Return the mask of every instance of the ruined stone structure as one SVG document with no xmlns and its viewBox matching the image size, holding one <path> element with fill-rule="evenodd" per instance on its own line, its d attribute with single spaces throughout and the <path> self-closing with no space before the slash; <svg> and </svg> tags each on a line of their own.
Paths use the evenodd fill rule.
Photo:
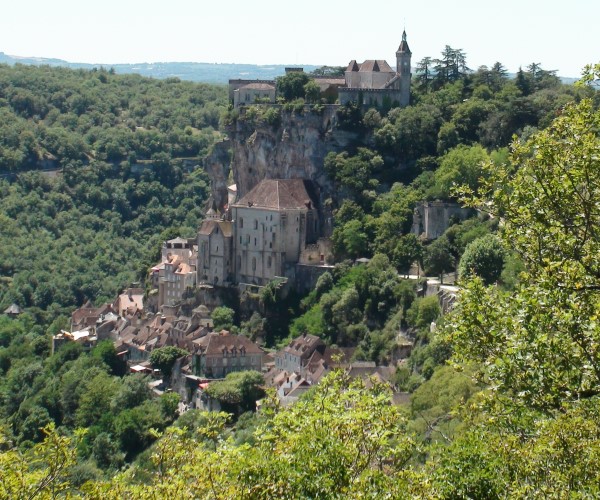
<svg viewBox="0 0 600 500">
<path fill-rule="evenodd" d="M 437 201 L 432 202 L 424 202 L 416 206 L 413 215 L 413 223 L 411 232 L 416 235 L 428 239 L 436 239 L 444 233 L 452 223 L 461 221 L 473 216 L 476 212 L 472 209 L 462 207 L 456 203 Z"/>
</svg>

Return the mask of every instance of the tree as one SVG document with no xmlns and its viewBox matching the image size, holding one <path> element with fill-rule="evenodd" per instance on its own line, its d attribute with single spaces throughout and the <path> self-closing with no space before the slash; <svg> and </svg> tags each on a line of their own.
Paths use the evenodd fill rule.
<svg viewBox="0 0 600 500">
<path fill-rule="evenodd" d="M 216 331 L 226 330 L 230 330 L 234 324 L 235 310 L 225 306 L 221 306 L 214 309 L 211 315 L 213 321 L 213 329 Z"/>
<path fill-rule="evenodd" d="M 439 276 L 443 283 L 443 274 L 446 272 L 453 271 L 455 267 L 455 260 L 447 237 L 444 235 L 437 239 L 424 249 L 424 255 L 423 262 L 426 274 L 428 275 Z"/>
<path fill-rule="evenodd" d="M 311 103 L 315 103 L 319 102 L 321 93 L 319 85 L 313 80 L 309 80 L 304 86 L 304 96 L 307 102 Z"/>
<path fill-rule="evenodd" d="M 304 98 L 306 93 L 305 86 L 311 79 L 309 75 L 301 71 L 292 71 L 283 76 L 276 78 L 276 85 L 278 94 L 282 96 L 287 101 L 292 101 L 295 99 Z"/>
<path fill-rule="evenodd" d="M 232 413 L 239 414 L 245 411 L 254 411 L 256 408 L 256 401 L 266 395 L 262 387 L 264 384 L 264 377 L 259 372 L 253 371 L 241 371 L 227 374 L 223 381 L 219 381 L 213 382 L 207 387 L 206 392 L 208 396 L 219 401 L 223 409 Z"/>
<path fill-rule="evenodd" d="M 453 197 L 452 189 L 461 185 L 466 185 L 475 190 L 479 184 L 480 180 L 488 172 L 483 170 L 483 164 L 488 161 L 490 157 L 485 149 L 481 146 L 477 144 L 472 146 L 460 145 L 449 151 L 442 157 L 439 168 L 434 175 L 434 185 L 429 194 L 431 198 L 449 199 Z"/>
<path fill-rule="evenodd" d="M 170 378 L 174 364 L 179 358 L 189 354 L 186 350 L 172 346 L 167 346 L 152 350 L 150 357 L 150 361 L 152 365 L 160 370 L 166 378 Z"/>
<path fill-rule="evenodd" d="M 417 63 L 416 72 L 416 79 L 419 83 L 420 87 L 423 88 L 426 93 L 428 93 L 430 89 L 430 85 L 433 80 L 433 69 L 432 67 L 434 62 L 431 57 L 425 57 Z"/>
<path fill-rule="evenodd" d="M 491 210 L 503 219 L 500 235 L 506 245 L 514 249 L 523 260 L 525 268 L 521 283 L 509 295 L 493 287 L 487 289 L 479 278 L 466 287 L 451 325 L 451 337 L 460 358 L 481 363 L 494 388 L 512 403 L 551 412 L 559 409 L 566 402 L 586 399 L 600 393 L 600 329 L 597 322 L 600 263 L 596 257 L 600 249 L 600 216 L 595 208 L 600 194 L 600 160 L 597 153 L 600 147 L 600 114 L 587 99 L 580 103 L 568 106 L 549 128 L 523 143 L 514 143 L 510 166 L 500 168 L 487 165 L 491 179 L 484 186 L 485 198 L 471 199 L 480 206 L 486 201 Z"/>
<path fill-rule="evenodd" d="M 123 375 L 125 372 L 126 366 L 123 360 L 118 357 L 115 349 L 114 344 L 111 340 L 106 340 L 98 342 L 91 352 L 92 356 L 101 360 L 109 367 L 114 375 Z"/>
<path fill-rule="evenodd" d="M 439 302 L 437 296 L 433 295 L 432 296 L 416 299 L 408 310 L 406 315 L 407 317 L 407 323 L 411 326 L 418 328 L 428 328 L 432 322 L 436 320 L 441 313 Z"/>
<path fill-rule="evenodd" d="M 139 374 L 134 374 L 124 377 L 118 390 L 111 400 L 111 409 L 116 412 L 135 407 L 141 404 L 152 397 L 152 392 L 149 386 L 149 377 Z"/>
<path fill-rule="evenodd" d="M 335 228 L 332 238 L 334 247 L 334 252 L 338 255 L 353 258 L 364 256 L 367 250 L 367 237 L 362 226 L 361 222 L 357 220 L 352 220 L 340 227 L 339 226 Z"/>
<path fill-rule="evenodd" d="M 459 265 L 459 275 L 461 279 L 473 275 L 480 276 L 485 285 L 489 285 L 498 281 L 502 272 L 506 256 L 506 251 L 500 240 L 495 235 L 488 235 L 477 239 L 467 245 L 464 253 L 461 258 Z"/>
</svg>

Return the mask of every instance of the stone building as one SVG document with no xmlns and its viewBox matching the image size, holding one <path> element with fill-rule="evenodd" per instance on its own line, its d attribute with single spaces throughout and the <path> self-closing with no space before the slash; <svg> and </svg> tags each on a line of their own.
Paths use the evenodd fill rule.
<svg viewBox="0 0 600 500">
<path fill-rule="evenodd" d="M 288 268 L 299 262 L 301 253 L 308 244 L 313 244 L 317 242 L 320 230 L 317 206 L 318 194 L 315 186 L 311 181 L 300 179 L 264 179 L 247 194 L 231 206 L 234 240 L 233 245 L 235 282 L 259 285 L 265 285 L 274 278 L 286 276 Z"/>
<path fill-rule="evenodd" d="M 158 306 L 172 306 L 181 300 L 186 289 L 196 286 L 197 269 L 197 248 L 195 239 L 177 238 L 167 241 L 163 245 L 161 262 L 152 268 L 151 273 L 153 286 L 158 289 Z"/>
<path fill-rule="evenodd" d="M 233 103 L 236 108 L 243 104 L 244 105 L 248 105 L 256 103 L 271 103 L 275 102 L 276 88 L 274 82 L 252 82 L 241 86 L 233 90 Z"/>
<path fill-rule="evenodd" d="M 339 101 L 342 105 L 353 102 L 365 107 L 399 106 L 403 107 L 409 105 L 410 95 L 411 69 L 411 52 L 406 39 L 406 32 L 402 32 L 402 40 L 396 53 L 396 69 L 392 69 L 385 60 L 367 60 L 360 64 L 355 59 L 350 62 L 345 72 L 345 87 L 338 88 L 339 96 Z"/>
<path fill-rule="evenodd" d="M 415 208 L 413 214 L 413 223 L 411 232 L 416 235 L 428 240 L 437 238 L 443 234 L 453 222 L 459 222 L 475 215 L 475 211 L 470 208 L 463 208 L 459 204 L 450 202 L 437 201 L 419 203 Z"/>
<path fill-rule="evenodd" d="M 337 99 L 341 105 L 355 103 L 364 108 L 373 107 L 387 107 L 408 106 L 410 99 L 411 67 L 411 53 L 406 37 L 406 32 L 403 32 L 401 42 L 396 53 L 396 68 L 392 68 L 385 60 L 369 60 L 359 63 L 355 60 L 350 61 L 343 77 L 317 76 L 315 80 L 321 91 L 321 97 L 333 104 Z M 235 107 L 261 102 L 272 103 L 276 102 L 276 82 L 272 80 L 254 80 L 232 79 L 229 82 L 229 98 Z M 293 71 L 302 71 L 302 68 L 286 68 L 286 73 Z"/>
<path fill-rule="evenodd" d="M 207 211 L 206 218 L 203 222 L 198 233 L 198 264 L 197 268 L 198 278 L 198 283 L 204 283 L 214 285 L 228 285 L 233 279 L 233 243 L 232 222 L 227 220 L 223 220 L 220 214 L 214 207 Z"/>
<path fill-rule="evenodd" d="M 192 371 L 197 376 L 201 375 L 211 378 L 224 378 L 227 374 L 235 371 L 252 370 L 261 371 L 264 351 L 247 337 L 243 335 L 233 335 L 225 331 L 218 333 L 211 333 L 193 341 L 192 364 Z"/>
</svg>

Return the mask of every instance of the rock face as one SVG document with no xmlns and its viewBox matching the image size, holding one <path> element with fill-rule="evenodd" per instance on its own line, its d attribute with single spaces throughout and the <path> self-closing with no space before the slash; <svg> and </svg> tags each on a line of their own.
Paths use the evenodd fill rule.
<svg viewBox="0 0 600 500">
<path fill-rule="evenodd" d="M 208 174 L 211 180 L 211 189 L 214 200 L 220 210 L 227 202 L 227 186 L 229 182 L 231 162 L 231 152 L 232 144 L 231 140 L 224 140 L 215 145 L 208 157 L 204 159 L 203 166 L 205 170 Z"/>
<path fill-rule="evenodd" d="M 274 126 L 257 119 L 247 119 L 244 107 L 240 111 L 240 118 L 229 128 L 228 133 L 231 140 L 233 177 L 240 197 L 249 191 L 263 179 L 268 178 L 280 179 L 303 178 L 312 180 L 320 189 L 321 202 L 331 196 L 333 187 L 323 168 L 324 158 L 330 151 L 339 152 L 346 148 L 358 138 L 355 133 L 344 131 L 338 127 L 337 111 L 339 106 L 327 104 L 319 114 L 305 107 L 303 113 L 281 111 L 281 118 L 278 124 Z"/>
</svg>

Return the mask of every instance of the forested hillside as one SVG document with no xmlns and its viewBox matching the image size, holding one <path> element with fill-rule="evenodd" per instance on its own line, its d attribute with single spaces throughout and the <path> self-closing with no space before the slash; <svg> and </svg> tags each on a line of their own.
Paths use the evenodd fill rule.
<svg viewBox="0 0 600 500">
<path fill-rule="evenodd" d="M 201 168 L 186 174 L 180 161 L 182 156 L 200 157 L 220 136 L 214 121 L 200 119 L 224 109 L 224 89 L 93 72 L 3 67 L 0 112 L 4 113 L 3 168 L 19 176 L 1 181 L 0 306 L 16 301 L 28 311 L 17 319 L 0 320 L 0 498 L 53 498 L 70 495 L 97 498 L 589 498 L 600 495 L 600 365 L 598 227 L 600 120 L 598 93 L 591 85 L 563 86 L 553 74 L 533 65 L 510 81 L 499 64 L 472 72 L 460 63 L 431 73 L 422 66 L 414 83 L 413 104 L 409 108 L 361 112 L 353 105 L 340 109 L 340 125 L 358 137 L 346 153 L 330 154 L 323 165 L 336 187 L 337 196 L 327 201 L 335 215 L 333 242 L 337 264 L 304 299 L 292 295 L 282 304 L 276 286 L 265 286 L 259 298 L 262 312 L 235 326 L 233 311 L 219 310 L 230 328 L 255 337 L 278 325 L 274 343 L 289 334 L 315 333 L 331 345 L 356 347 L 355 359 L 389 363 L 400 330 L 417 339 L 411 357 L 396 371 L 395 387 L 411 393 L 409 403 L 395 405 L 388 385 L 351 378 L 336 370 L 293 405 L 284 408 L 272 394 L 262 400 L 260 412 L 231 415 L 192 410 L 179 417 L 173 393 L 152 399 L 145 378 L 124 374 L 111 343 L 100 343 L 87 354 L 74 343 L 49 356 L 48 337 L 66 322 L 65 313 L 86 299 L 101 300 L 146 272 L 162 239 L 171 234 L 194 235 L 209 182 Z M 453 225 L 437 240 L 425 243 L 410 232 L 414 207 L 423 199 L 459 200 L 481 211 L 477 217 Z M 437 297 L 417 297 L 415 283 L 402 278 L 415 260 L 434 276 L 458 268 L 462 289 L 456 310 L 441 318 Z M 226 379 L 219 389 L 235 402 L 256 391 L 257 376 L 239 380 Z M 28 170 L 55 157 L 62 173 L 56 179 Z M 274 118 L 258 106 L 249 115 L 258 122 Z M 61 152 L 47 130 L 74 146 Z M 292 105 L 276 112 L 307 112 L 303 105 Z M 371 257 L 367 265 L 353 266 L 350 258 Z M 587 84 L 600 76 L 600 66 L 587 74 Z M 69 103 L 81 99 L 86 103 L 79 114 Z M 61 107 L 51 100 L 68 88 Z M 225 123 L 243 118 L 229 111 Z M 106 115 L 107 126 L 89 121 Z"/>
<path fill-rule="evenodd" d="M 209 180 L 200 168 L 189 173 L 183 158 L 192 166 L 200 164 L 211 145 L 221 137 L 218 131 L 219 118 L 226 99 L 224 88 L 171 80 L 157 81 L 133 75 L 119 76 L 106 71 L 78 71 L 46 67 L 0 66 L 0 171 L 6 179 L 0 181 L 0 214 L 2 229 L 0 236 L 0 309 L 14 303 L 38 313 L 37 321 L 53 321 L 58 313 L 67 313 L 87 300 L 95 302 L 111 299 L 119 289 L 135 281 L 142 281 L 157 254 L 161 241 L 173 233 L 194 236 L 209 189 Z M 37 172 L 42 166 L 58 170 L 59 176 L 46 176 Z"/>
</svg>

